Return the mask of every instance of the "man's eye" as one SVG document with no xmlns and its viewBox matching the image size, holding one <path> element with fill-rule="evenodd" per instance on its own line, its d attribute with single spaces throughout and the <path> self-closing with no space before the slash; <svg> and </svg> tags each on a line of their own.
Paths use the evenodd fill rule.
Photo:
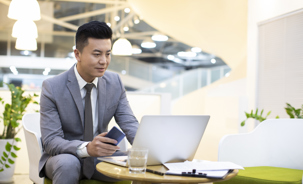
<svg viewBox="0 0 303 184">
<path fill-rule="evenodd" d="M 110 56 L 111 54 L 112 53 L 107 53 L 107 56 Z"/>
<path fill-rule="evenodd" d="M 100 56 L 100 54 L 94 54 L 94 56 Z"/>
</svg>

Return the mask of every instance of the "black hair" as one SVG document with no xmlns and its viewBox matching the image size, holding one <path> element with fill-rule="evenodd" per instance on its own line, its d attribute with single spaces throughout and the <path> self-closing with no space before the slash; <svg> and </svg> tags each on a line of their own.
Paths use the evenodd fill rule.
<svg viewBox="0 0 303 184">
<path fill-rule="evenodd" d="M 77 31 L 76 34 L 75 43 L 76 41 L 76 47 L 81 53 L 83 49 L 88 43 L 88 38 L 107 39 L 111 39 L 112 42 L 112 31 L 110 27 L 104 22 L 95 21 L 91 21 L 80 26 Z"/>
</svg>

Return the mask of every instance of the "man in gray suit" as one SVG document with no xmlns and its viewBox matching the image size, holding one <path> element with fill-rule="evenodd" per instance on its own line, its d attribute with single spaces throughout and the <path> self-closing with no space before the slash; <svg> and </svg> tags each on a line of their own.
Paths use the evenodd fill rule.
<svg viewBox="0 0 303 184">
<path fill-rule="evenodd" d="M 116 121 L 125 134 L 129 142 L 132 143 L 138 127 L 138 122 L 133 114 L 126 97 L 125 90 L 118 75 L 114 73 L 106 71 L 111 59 L 112 37 L 112 31 L 104 22 L 92 21 L 79 27 L 76 34 L 76 48 L 74 52 L 78 63 L 67 71 L 55 77 L 48 79 L 43 82 L 40 105 L 41 121 L 40 119 L 42 139 L 44 151 L 39 164 L 39 173 L 40 177 L 47 177 L 53 180 L 53 184 L 73 184 L 78 183 L 79 179 L 85 178 L 106 181 L 117 181 L 117 180 L 107 177 L 96 171 L 95 167 L 98 161 L 95 157 L 102 156 L 118 155 L 118 151 L 119 147 L 107 143 L 117 144 L 116 140 L 105 137 L 109 121 L 114 117 Z"/>
</svg>

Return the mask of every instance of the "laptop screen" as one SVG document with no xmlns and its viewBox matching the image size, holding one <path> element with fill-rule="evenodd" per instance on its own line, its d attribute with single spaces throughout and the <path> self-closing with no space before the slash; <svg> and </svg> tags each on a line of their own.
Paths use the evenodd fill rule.
<svg viewBox="0 0 303 184">
<path fill-rule="evenodd" d="M 145 148 L 149 149 L 147 165 L 156 165 L 165 163 L 170 162 L 179 162 L 187 160 L 192 160 L 199 145 L 209 120 L 210 116 L 206 115 L 146 115 L 148 116 L 143 116 L 134 140 L 133 144 L 133 148 Z"/>
</svg>

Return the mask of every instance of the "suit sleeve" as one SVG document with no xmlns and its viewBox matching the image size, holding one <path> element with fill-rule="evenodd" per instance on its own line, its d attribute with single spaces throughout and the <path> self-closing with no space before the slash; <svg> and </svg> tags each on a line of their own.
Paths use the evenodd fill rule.
<svg viewBox="0 0 303 184">
<path fill-rule="evenodd" d="M 77 147 L 83 143 L 83 141 L 75 140 L 71 141 L 64 139 L 64 135 L 60 118 L 56 104 L 56 100 L 54 96 L 53 89 L 49 81 L 45 79 L 42 86 L 42 90 L 40 100 L 40 112 L 41 116 L 40 120 L 41 132 L 42 139 L 44 152 L 52 156 L 64 153 L 72 154 L 78 157 L 76 153 Z"/>
<path fill-rule="evenodd" d="M 130 143 L 132 144 L 137 131 L 139 125 L 137 120 L 132 111 L 129 105 L 129 103 L 127 99 L 125 89 L 123 85 L 119 76 L 117 74 L 118 78 L 120 87 L 122 92 L 121 93 L 121 94 L 117 108 L 117 109 L 114 116 L 117 123 L 126 135 L 127 138 Z"/>
</svg>

